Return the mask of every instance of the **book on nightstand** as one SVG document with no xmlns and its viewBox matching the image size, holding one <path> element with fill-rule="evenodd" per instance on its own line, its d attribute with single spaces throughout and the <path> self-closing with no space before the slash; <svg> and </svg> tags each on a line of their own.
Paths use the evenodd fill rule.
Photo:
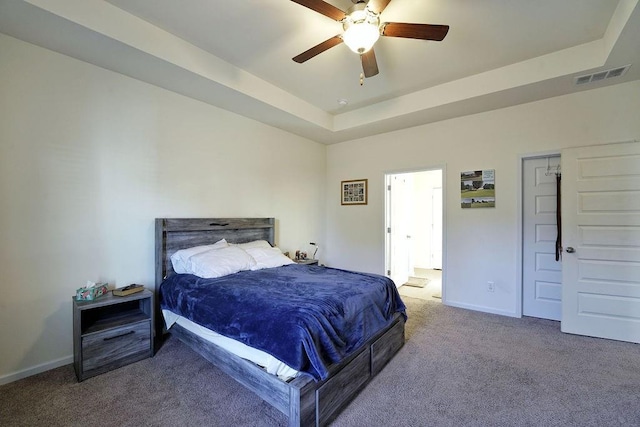
<svg viewBox="0 0 640 427">
<path fill-rule="evenodd" d="M 125 296 L 133 294 L 139 292 L 143 291 L 145 289 L 143 285 L 136 284 L 132 284 L 125 287 L 120 288 L 112 290 L 112 294 L 116 296 Z"/>
</svg>

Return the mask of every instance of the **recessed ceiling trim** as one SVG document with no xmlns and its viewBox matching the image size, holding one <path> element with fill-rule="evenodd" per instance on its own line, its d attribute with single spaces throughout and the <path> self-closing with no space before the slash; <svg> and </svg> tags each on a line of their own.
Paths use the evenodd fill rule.
<svg viewBox="0 0 640 427">
<path fill-rule="evenodd" d="M 433 87 L 351 111 L 336 115 L 334 130 L 339 131 L 417 112 L 454 103 L 533 84 L 563 76 L 572 75 L 586 69 L 591 69 L 603 66 L 608 55 L 603 49 L 601 40 L 595 41 L 542 56 Z"/>
</svg>

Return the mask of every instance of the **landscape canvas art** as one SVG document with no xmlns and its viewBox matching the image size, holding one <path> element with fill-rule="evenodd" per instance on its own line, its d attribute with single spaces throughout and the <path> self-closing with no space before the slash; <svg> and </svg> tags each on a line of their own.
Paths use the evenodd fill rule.
<svg viewBox="0 0 640 427">
<path fill-rule="evenodd" d="M 461 173 L 461 208 L 480 208 L 495 207 L 495 170 L 485 170 L 467 171 Z"/>
</svg>

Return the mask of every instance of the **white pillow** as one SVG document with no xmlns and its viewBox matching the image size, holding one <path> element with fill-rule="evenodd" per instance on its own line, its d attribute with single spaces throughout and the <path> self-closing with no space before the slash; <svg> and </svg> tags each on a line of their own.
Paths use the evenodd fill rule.
<svg viewBox="0 0 640 427">
<path fill-rule="evenodd" d="M 189 258 L 188 266 L 191 274 L 204 278 L 215 278 L 251 269 L 255 264 L 255 260 L 246 252 L 242 249 L 234 246 L 228 246 L 199 253 Z"/>
<path fill-rule="evenodd" d="M 255 261 L 255 265 L 251 267 L 251 270 L 258 270 L 266 268 L 272 268 L 295 263 L 291 259 L 283 254 L 279 248 L 275 247 L 264 248 L 262 247 L 257 247 L 255 248 L 249 248 L 245 250 Z"/>
<path fill-rule="evenodd" d="M 231 244 L 232 246 L 236 246 L 241 248 L 245 250 L 251 248 L 272 248 L 272 246 L 265 240 L 256 240 L 251 242 L 236 244 Z"/>
<path fill-rule="evenodd" d="M 188 263 L 190 257 L 203 252 L 213 249 L 228 247 L 229 245 L 225 239 L 222 239 L 211 245 L 206 245 L 198 246 L 176 251 L 170 258 L 174 271 L 179 274 L 190 274 Z"/>
</svg>

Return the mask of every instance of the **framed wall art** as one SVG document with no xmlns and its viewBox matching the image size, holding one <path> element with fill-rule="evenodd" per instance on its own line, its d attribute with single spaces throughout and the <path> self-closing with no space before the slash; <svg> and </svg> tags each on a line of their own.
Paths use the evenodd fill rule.
<svg viewBox="0 0 640 427">
<path fill-rule="evenodd" d="M 366 205 L 368 202 L 368 179 L 360 179 L 358 180 L 341 181 L 341 205 Z"/>
<path fill-rule="evenodd" d="M 495 207 L 495 170 L 478 170 L 474 171 L 461 172 L 461 208 L 474 208 Z"/>
</svg>

